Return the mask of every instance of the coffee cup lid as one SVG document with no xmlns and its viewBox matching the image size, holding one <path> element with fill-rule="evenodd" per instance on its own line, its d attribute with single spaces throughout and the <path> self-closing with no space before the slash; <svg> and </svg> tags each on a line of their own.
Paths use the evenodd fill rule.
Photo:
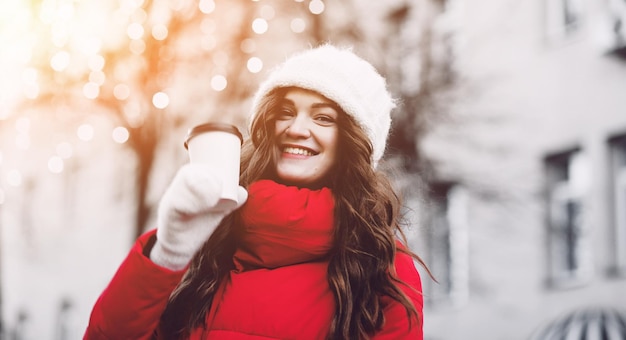
<svg viewBox="0 0 626 340">
<path fill-rule="evenodd" d="M 241 143 L 243 143 L 243 137 L 237 127 L 233 125 L 224 123 L 211 122 L 199 125 L 189 129 L 184 145 L 185 149 L 189 148 L 188 147 L 188 142 L 194 137 L 202 133 L 213 131 L 217 131 L 226 132 L 233 134 L 239 138 Z"/>
</svg>

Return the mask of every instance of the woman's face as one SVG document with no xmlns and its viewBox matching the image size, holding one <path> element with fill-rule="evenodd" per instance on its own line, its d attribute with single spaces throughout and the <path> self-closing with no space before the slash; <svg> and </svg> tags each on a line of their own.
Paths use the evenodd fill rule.
<svg viewBox="0 0 626 340">
<path fill-rule="evenodd" d="M 294 88 L 287 91 L 281 105 L 277 108 L 275 128 L 275 143 L 278 154 L 276 168 L 276 174 L 281 182 L 292 185 L 307 186 L 313 186 L 320 185 L 332 170 L 337 160 L 339 131 L 338 120 L 339 111 L 333 102 L 314 92 L 298 88 Z"/>
</svg>

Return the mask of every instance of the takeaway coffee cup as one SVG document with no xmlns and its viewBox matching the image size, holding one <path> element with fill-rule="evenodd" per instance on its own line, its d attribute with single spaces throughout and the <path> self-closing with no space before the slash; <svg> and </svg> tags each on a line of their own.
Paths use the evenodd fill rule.
<svg viewBox="0 0 626 340">
<path fill-rule="evenodd" d="M 190 163 L 204 164 L 211 165 L 211 169 L 223 182 L 223 186 L 221 196 L 216 208 L 223 210 L 236 209 L 238 202 L 238 192 L 240 169 L 240 155 L 243 138 L 239 130 L 233 125 L 222 123 L 211 122 L 193 127 L 188 132 L 184 145 L 188 151 Z"/>
</svg>

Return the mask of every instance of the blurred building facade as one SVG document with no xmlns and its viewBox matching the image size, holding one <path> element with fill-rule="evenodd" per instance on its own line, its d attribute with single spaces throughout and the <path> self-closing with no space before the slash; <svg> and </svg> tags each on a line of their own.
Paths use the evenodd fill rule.
<svg viewBox="0 0 626 340">
<path fill-rule="evenodd" d="M 622 1 L 543 0 L 535 1 L 488 1 L 448 0 L 439 29 L 449 31 L 454 38 L 455 71 L 458 77 L 448 114 L 421 140 L 420 149 L 432 167 L 432 173 L 426 175 L 429 200 L 408 200 L 422 224 L 411 238 L 416 251 L 423 256 L 439 281 L 435 284 L 424 275 L 426 301 L 425 329 L 426 339 L 528 339 L 538 328 L 571 311 L 594 307 L 623 308 L 626 304 L 626 165 L 626 4 Z"/>
</svg>

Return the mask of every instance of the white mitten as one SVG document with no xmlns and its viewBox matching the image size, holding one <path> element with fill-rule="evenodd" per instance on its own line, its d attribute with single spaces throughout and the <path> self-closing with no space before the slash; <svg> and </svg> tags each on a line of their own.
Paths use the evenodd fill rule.
<svg viewBox="0 0 626 340">
<path fill-rule="evenodd" d="M 157 221 L 157 240 L 150 254 L 150 260 L 159 265 L 174 270 L 183 269 L 202 245 L 211 235 L 224 217 L 233 210 L 221 210 L 217 205 L 222 188 L 222 180 L 213 173 L 211 165 L 187 164 L 181 167 L 161 199 L 158 210 Z M 247 191 L 240 185 L 238 193 L 238 209 L 247 199 Z"/>
</svg>

